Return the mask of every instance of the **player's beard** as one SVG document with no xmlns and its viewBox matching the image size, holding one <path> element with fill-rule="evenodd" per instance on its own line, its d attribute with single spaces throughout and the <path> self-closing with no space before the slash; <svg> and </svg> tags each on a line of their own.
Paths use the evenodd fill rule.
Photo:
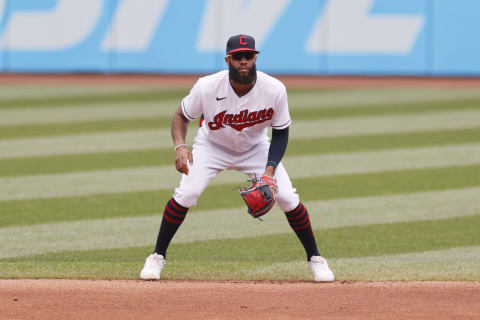
<svg viewBox="0 0 480 320">
<path fill-rule="evenodd" d="M 257 76 L 256 71 L 256 64 L 253 64 L 252 69 L 251 67 L 247 75 L 242 75 L 240 74 L 238 69 L 236 69 L 229 61 L 229 76 L 234 82 L 245 85 L 255 82 Z"/>
</svg>

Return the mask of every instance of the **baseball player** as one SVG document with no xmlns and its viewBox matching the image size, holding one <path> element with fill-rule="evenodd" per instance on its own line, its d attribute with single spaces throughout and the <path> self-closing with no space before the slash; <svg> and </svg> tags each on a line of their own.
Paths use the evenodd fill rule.
<svg viewBox="0 0 480 320">
<path fill-rule="evenodd" d="M 174 146 L 176 168 L 182 175 L 181 181 L 165 208 L 154 252 L 146 259 L 144 267 L 141 271 L 140 278 L 146 280 L 158 280 L 165 263 L 166 252 L 170 242 L 186 216 L 189 209 L 196 204 L 198 199 L 211 180 L 222 170 L 238 170 L 252 178 L 261 177 L 266 181 L 271 181 L 276 203 L 285 214 L 288 222 L 305 248 L 308 263 L 316 282 L 330 282 L 335 280 L 326 260 L 318 252 L 307 209 L 301 202 L 281 161 L 288 143 L 289 127 L 291 121 L 288 106 L 286 88 L 280 81 L 256 69 L 257 52 L 254 37 L 242 34 L 230 37 L 227 43 L 225 61 L 229 69 L 199 79 L 186 97 L 182 101 L 172 120 L 171 130 Z M 203 119 L 191 151 L 185 142 L 188 123 L 202 115 Z M 270 143 L 266 131 L 272 126 L 272 138 Z"/>
</svg>

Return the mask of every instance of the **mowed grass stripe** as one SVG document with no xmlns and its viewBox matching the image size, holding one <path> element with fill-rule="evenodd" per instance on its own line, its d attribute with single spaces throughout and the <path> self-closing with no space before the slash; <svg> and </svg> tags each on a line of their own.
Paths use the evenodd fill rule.
<svg viewBox="0 0 480 320">
<path fill-rule="evenodd" d="M 322 108 L 330 109 L 331 108 L 350 108 L 354 107 L 359 108 L 375 106 L 384 106 L 399 105 L 404 106 L 413 104 L 444 103 L 455 103 L 455 101 L 478 101 L 480 94 L 478 88 L 467 89 L 453 88 L 455 89 L 439 88 L 435 89 L 423 88 L 398 88 L 364 89 L 336 90 L 325 91 L 309 90 L 288 90 L 289 104 L 291 110 L 311 108 L 317 109 Z"/>
<path fill-rule="evenodd" d="M 28 109 L 0 111 L 0 135 L 2 139 L 26 137 L 61 135 L 80 133 L 101 132 L 124 130 L 132 130 L 168 128 L 175 109 L 179 101 L 173 101 L 169 103 L 163 102 L 156 106 L 151 104 L 144 107 L 140 104 L 135 105 L 119 105 L 117 110 L 114 106 L 89 108 L 77 107 L 73 110 L 56 108 L 55 110 L 49 109 L 42 115 L 42 109 Z M 470 101 L 466 103 L 460 102 L 437 104 L 418 104 L 405 106 L 395 105 L 386 107 L 382 106 L 366 108 L 341 108 L 298 110 L 291 111 L 292 118 L 296 120 L 303 120 L 345 118 L 398 114 L 413 113 L 423 113 L 444 111 L 473 110 L 480 110 L 480 99 L 475 103 Z"/>
<path fill-rule="evenodd" d="M 130 168 L 163 165 L 174 165 L 174 153 L 171 147 L 161 149 L 152 149 L 132 151 L 125 151 L 85 154 L 64 155 L 22 158 L 0 159 L 0 177 L 28 175 L 53 174 L 73 172 L 101 170 L 119 168 Z"/>
<path fill-rule="evenodd" d="M 117 192 L 128 192 L 173 189 L 177 186 L 181 176 L 172 165 L 137 168 L 119 169 L 49 175 L 25 176 L 0 178 L 0 201 L 77 196 Z M 420 168 L 462 166 L 480 164 L 480 144 L 465 144 L 460 145 L 379 151 L 287 157 L 282 161 L 288 170 L 289 176 L 293 178 L 320 177 L 326 176 Z M 248 177 L 233 171 L 225 171 L 212 180 L 211 185 L 227 184 L 235 182 L 241 185 Z"/>
<path fill-rule="evenodd" d="M 468 100 L 428 103 L 422 103 L 405 105 L 399 104 L 390 104 L 387 106 L 375 106 L 360 108 L 353 107 L 349 108 L 333 108 L 303 109 L 292 110 L 291 113 L 292 118 L 302 120 L 314 119 L 339 118 L 363 117 L 371 115 L 399 115 L 411 113 L 417 114 L 422 113 L 440 112 L 464 110 L 480 110 L 480 99 L 475 100 Z"/>
<path fill-rule="evenodd" d="M 169 90 L 153 88 L 147 88 L 149 89 L 129 90 L 110 92 L 97 92 L 89 94 L 82 93 L 67 95 L 60 95 L 43 97 L 33 96 L 35 97 L 14 98 L 0 99 L 0 110 L 20 108 L 50 108 L 54 106 L 95 106 L 99 104 L 125 103 L 158 102 L 162 100 L 173 100 L 178 99 L 179 102 L 182 97 L 188 94 L 188 89 L 169 89 Z"/>
<path fill-rule="evenodd" d="M 480 214 L 480 203 L 477 199 L 480 188 L 466 189 L 419 193 L 415 194 L 329 200 L 304 202 L 309 211 L 311 221 L 314 227 L 319 230 L 339 227 L 443 219 Z M 0 242 L 5 244 L 0 251 L 0 257 L 5 257 L 71 250 L 84 250 L 98 248 L 115 248 L 141 246 L 150 244 L 161 221 L 161 214 L 149 216 L 62 222 L 29 226 L 20 226 L 0 229 Z M 244 207 L 198 211 L 191 210 L 175 239 L 174 243 L 249 237 L 289 232 L 290 228 L 283 213 L 277 208 L 264 217 L 263 223 L 248 216 Z"/>
<path fill-rule="evenodd" d="M 480 125 L 478 128 L 462 129 L 451 129 L 431 131 L 420 131 L 401 133 L 374 134 L 334 137 L 326 137 L 303 139 L 291 139 L 287 147 L 286 155 L 307 154 L 319 154 L 348 152 L 378 150 L 386 150 L 400 148 L 415 148 L 429 146 L 436 146 L 452 144 L 472 143 L 480 141 Z"/>
<path fill-rule="evenodd" d="M 418 280 L 422 281 L 435 280 L 446 280 L 450 281 L 469 280 L 469 281 L 480 280 L 480 246 L 473 246 L 469 247 L 456 247 L 442 250 L 418 252 L 394 255 L 386 255 L 374 257 L 367 257 L 336 259 L 332 259 L 331 263 L 337 271 L 340 277 L 347 279 L 370 280 Z"/>
<path fill-rule="evenodd" d="M 456 247 L 480 246 L 480 215 L 440 220 L 334 228 L 325 230 L 315 230 L 321 253 L 330 259 L 388 255 L 440 250 Z M 163 274 L 165 279 L 227 279 L 234 280 L 246 279 L 247 275 L 241 271 L 251 271 L 254 267 L 258 268 L 269 264 L 303 260 L 306 268 L 305 254 L 293 232 L 279 234 L 267 235 L 238 239 L 199 241 L 187 243 L 174 243 L 169 247 L 168 262 Z M 62 265 L 64 270 L 72 270 L 73 265 L 87 263 L 90 267 L 89 271 L 84 270 L 83 278 L 96 277 L 119 278 L 119 274 L 111 271 L 118 270 L 121 262 L 122 278 L 137 279 L 145 257 L 151 251 L 153 244 L 145 247 L 99 250 L 79 251 L 14 258 L 3 260 L 2 277 L 11 276 L 11 272 L 18 272 L 20 266 L 45 263 Z M 107 272 L 98 272 L 99 264 L 106 264 L 116 265 Z M 62 278 L 69 275 L 62 273 Z M 118 242 L 123 241 L 117 238 Z"/>
<path fill-rule="evenodd" d="M 472 281 L 480 279 L 480 246 L 469 246 L 438 250 L 368 257 L 328 259 L 330 268 L 334 271 L 337 280 L 376 281 L 404 281 L 408 280 L 429 281 L 438 281 L 442 280 L 453 281 L 465 280 Z M 308 280 L 312 277 L 303 260 L 283 263 L 277 263 L 259 268 L 253 268 L 247 271 L 245 277 L 252 280 L 269 279 L 288 280 L 297 279 Z"/>
<path fill-rule="evenodd" d="M 0 138 L 5 139 L 13 138 L 63 135 L 83 133 L 108 132 L 123 130 L 166 129 L 170 127 L 173 111 L 168 110 L 168 115 L 158 117 L 154 115 L 148 117 L 132 115 L 127 119 L 122 115 L 118 119 L 112 120 L 108 120 L 102 117 L 98 120 L 67 122 L 40 124 L 33 124 L 6 126 L 0 126 Z M 390 114 L 411 112 L 416 114 L 423 112 L 435 112 L 449 110 L 457 110 L 480 109 L 480 104 L 476 106 L 471 105 L 462 107 L 456 104 L 452 104 L 447 107 L 442 108 L 434 106 L 423 108 L 415 106 L 407 110 L 397 108 L 389 109 L 381 108 L 381 111 L 374 108 L 368 109 L 358 109 L 354 110 L 344 109 L 340 112 L 334 109 L 324 110 L 321 109 L 312 111 L 298 112 L 292 112 L 291 117 L 296 120 L 306 120 L 332 118 L 348 117 Z M 112 114 L 116 112 L 112 109 Z M 114 116 L 110 118 L 118 118 Z"/>
<path fill-rule="evenodd" d="M 150 86 L 129 86 L 107 85 L 109 84 L 98 86 L 78 86 L 64 85 L 60 86 L 40 85 L 5 85 L 0 88 L 0 100 L 22 100 L 26 98 L 44 99 L 48 99 L 51 97 L 61 97 L 76 96 L 80 95 L 84 96 L 99 95 L 110 95 L 120 93 L 140 93 L 144 92 L 148 94 L 153 90 L 164 91 L 169 91 L 172 89 L 166 88 L 153 88 Z"/>
<path fill-rule="evenodd" d="M 58 105 L 62 107 L 62 99 L 68 99 L 67 105 L 71 106 L 84 104 L 91 105 L 90 101 L 101 98 L 100 103 L 107 102 L 112 97 L 111 102 L 122 102 L 115 96 L 132 95 L 140 96 L 140 100 L 150 100 L 152 93 L 159 95 L 153 98 L 155 102 L 164 99 L 180 99 L 188 93 L 190 87 L 180 88 L 159 88 L 135 86 L 68 86 L 55 87 L 41 86 L 8 86 L 0 88 L 0 108 L 46 107 Z M 476 89 L 456 89 L 400 88 L 385 88 L 381 90 L 375 89 L 360 89 L 308 90 L 288 89 L 289 99 L 292 108 L 300 107 L 348 107 L 355 106 L 388 105 L 392 103 L 399 103 L 403 104 L 444 101 L 480 98 L 480 95 Z M 79 101 L 78 97 L 89 98 L 85 104 L 83 99 Z M 43 102 L 38 103 L 39 99 Z"/>
<path fill-rule="evenodd" d="M 159 117 L 137 118 L 133 117 L 129 119 L 119 120 L 105 120 L 81 122 L 68 122 L 64 123 L 24 125 L 3 127 L 0 126 L 0 135 L 1 139 L 5 139 L 31 137 L 41 137 L 58 136 L 76 134 L 81 134 L 105 132 L 115 132 L 128 130 L 132 132 L 137 131 L 142 131 L 146 129 L 164 129 L 164 131 L 171 126 L 171 117 Z"/>
<path fill-rule="evenodd" d="M 480 246 L 468 246 L 448 249 L 371 257 L 329 259 L 329 265 L 333 270 L 337 280 L 391 281 L 406 280 L 459 281 L 459 280 L 476 281 L 480 279 L 478 264 Z M 143 260 L 141 255 L 146 256 L 152 248 L 131 248 L 81 252 L 81 258 L 73 252 L 4 260 L 0 260 L 0 278 L 62 278 L 85 279 L 137 279 L 139 271 L 143 266 Z M 241 262 L 216 261 L 204 262 L 185 261 L 169 259 L 168 267 L 161 273 L 164 278 L 174 276 L 178 279 L 189 279 L 218 280 L 219 276 L 227 280 L 283 280 L 290 281 L 295 280 L 312 281 L 312 276 L 305 261 L 300 259 L 290 262 L 276 262 L 269 261 Z M 93 259 L 99 254 L 103 254 L 101 261 Z"/>
<path fill-rule="evenodd" d="M 442 112 L 416 115 L 378 116 L 359 118 L 328 120 L 300 121 L 294 121 L 291 129 L 290 139 L 307 139 L 327 137 L 340 137 L 356 135 L 406 133 L 420 131 L 424 132 L 453 129 L 471 129 L 480 127 L 480 111 L 457 111 L 455 112 Z M 106 152 L 149 149 L 167 147 L 172 145 L 170 132 L 169 128 L 160 130 L 146 130 L 126 131 L 92 134 L 85 134 L 50 137 L 10 139 L 0 140 L 0 159 L 37 156 Z M 197 124 L 192 124 L 188 132 L 188 143 L 192 143 L 197 130 Z"/>
<path fill-rule="evenodd" d="M 37 156 L 92 153 L 103 152 L 144 150 L 145 149 L 173 147 L 170 130 L 166 129 L 163 130 L 120 131 L 108 133 L 71 135 L 45 138 L 28 138 L 4 140 L 0 140 L 0 159 Z M 193 140 L 197 131 L 194 127 L 189 129 L 187 135 L 187 140 L 190 145 Z"/>
<path fill-rule="evenodd" d="M 5 159 L 0 159 L 0 177 L 60 173 L 99 170 L 118 168 L 153 166 L 162 165 L 173 165 L 174 155 L 171 148 L 154 149 L 71 155 L 65 155 L 38 157 Z M 320 154 L 376 150 L 386 150 L 398 148 L 414 148 L 430 146 L 480 142 L 480 128 L 474 129 L 452 130 L 444 130 L 428 132 L 416 132 L 400 134 L 372 135 L 318 138 L 314 139 L 292 139 L 288 145 L 286 157 L 311 154 Z"/>
<path fill-rule="evenodd" d="M 164 117 L 171 118 L 179 105 L 179 101 L 173 100 L 167 101 L 163 100 L 158 102 L 138 103 L 127 103 L 105 104 L 93 105 L 88 107 L 80 106 L 67 106 L 47 108 L 28 108 L 5 110 L 0 110 L 0 127 L 13 126 L 21 127 L 22 125 L 25 127 L 34 125 L 45 124 L 51 125 L 62 123 L 68 123 L 73 124 L 79 122 L 81 124 L 88 121 L 97 122 L 108 120 L 143 119 Z M 38 128 L 43 128 L 39 125 Z"/>
<path fill-rule="evenodd" d="M 480 165 L 467 167 L 458 167 L 395 171 L 378 173 L 360 174 L 314 178 L 293 179 L 293 182 L 298 191 L 302 202 L 312 201 L 401 194 L 410 194 L 419 192 L 436 191 L 476 187 L 480 187 Z M 172 195 L 172 190 L 95 195 L 89 196 L 30 200 L 16 200 L 0 202 L 0 226 L 26 225 L 65 221 L 112 218 L 117 217 L 145 216 L 163 213 L 165 204 Z M 208 186 L 191 212 L 199 210 L 214 210 L 220 208 L 234 208 L 244 206 L 243 202 L 234 188 L 240 185 L 231 183 L 230 185 Z"/>
<path fill-rule="evenodd" d="M 368 134 L 403 133 L 415 131 L 435 131 L 441 129 L 478 128 L 480 121 L 480 111 L 470 111 L 460 111 L 438 112 L 423 114 L 383 115 L 381 116 L 356 117 L 337 119 L 331 119 L 307 121 L 297 121 L 293 120 L 291 127 L 290 134 L 291 138 L 311 138 L 339 136 L 346 136 Z"/>
</svg>

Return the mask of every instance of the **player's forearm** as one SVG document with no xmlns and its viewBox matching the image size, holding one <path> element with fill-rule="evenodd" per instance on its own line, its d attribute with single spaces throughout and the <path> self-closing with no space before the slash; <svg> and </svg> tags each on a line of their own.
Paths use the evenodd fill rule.
<svg viewBox="0 0 480 320">
<path fill-rule="evenodd" d="M 283 157 L 287 148 L 289 128 L 287 128 L 280 130 L 272 129 L 272 139 L 269 150 L 267 163 L 266 166 L 265 175 L 272 176 L 275 172 L 277 165 L 279 164 Z"/>
<path fill-rule="evenodd" d="M 275 173 L 276 169 L 275 167 L 271 166 L 267 166 L 263 175 L 266 176 L 273 177 Z"/>
<path fill-rule="evenodd" d="M 185 144 L 186 135 L 188 126 L 188 122 L 183 115 L 182 112 L 181 108 L 179 107 L 175 113 L 172 120 L 171 127 L 171 133 L 174 145 L 175 146 L 177 146 L 181 144 Z"/>
</svg>

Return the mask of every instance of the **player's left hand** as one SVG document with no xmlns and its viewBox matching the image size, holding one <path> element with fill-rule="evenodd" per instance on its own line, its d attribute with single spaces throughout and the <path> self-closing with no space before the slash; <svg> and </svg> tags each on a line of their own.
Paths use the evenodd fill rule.
<svg viewBox="0 0 480 320">
<path fill-rule="evenodd" d="M 188 164 L 193 165 L 193 155 L 191 151 L 188 147 L 184 146 L 180 146 L 175 152 L 175 165 L 178 172 L 188 175 L 189 171 L 189 169 Z"/>
<path fill-rule="evenodd" d="M 264 183 L 269 185 L 272 191 L 273 196 L 273 200 L 276 201 L 276 194 L 278 190 L 278 185 L 277 187 L 276 179 L 271 176 L 265 175 L 264 175 L 258 180 L 261 181 Z"/>
<path fill-rule="evenodd" d="M 276 169 L 272 166 L 267 166 L 263 175 L 260 179 L 264 181 L 271 187 L 273 195 L 274 201 L 276 201 L 276 193 L 278 192 L 278 188 L 275 177 L 274 176 Z"/>
<path fill-rule="evenodd" d="M 249 214 L 254 218 L 258 218 L 267 213 L 273 206 L 276 200 L 277 185 L 275 179 L 271 177 L 267 176 L 263 176 L 259 179 L 253 179 L 253 183 L 250 187 L 246 188 L 241 188 L 239 191 L 241 196 L 245 202 L 247 206 Z"/>
</svg>

